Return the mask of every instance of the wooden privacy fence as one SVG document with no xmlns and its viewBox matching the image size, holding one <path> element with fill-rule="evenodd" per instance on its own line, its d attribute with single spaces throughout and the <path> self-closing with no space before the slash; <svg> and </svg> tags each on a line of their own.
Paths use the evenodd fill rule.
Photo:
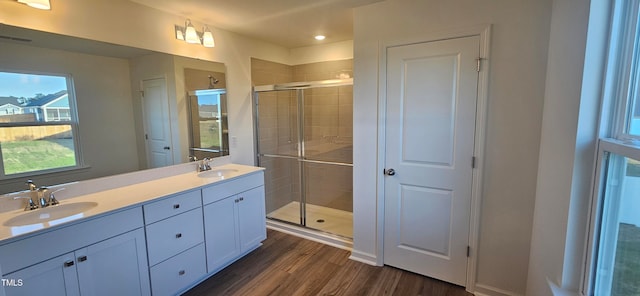
<svg viewBox="0 0 640 296">
<path fill-rule="evenodd" d="M 51 139 L 59 139 L 72 138 L 71 125 L 56 125 L 54 126 L 37 126 L 15 127 L 8 127 L 0 128 L 0 142 L 19 141 Z"/>
</svg>

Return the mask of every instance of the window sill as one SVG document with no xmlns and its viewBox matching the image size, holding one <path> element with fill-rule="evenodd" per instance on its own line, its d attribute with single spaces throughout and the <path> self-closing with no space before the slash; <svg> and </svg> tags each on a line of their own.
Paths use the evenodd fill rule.
<svg viewBox="0 0 640 296">
<path fill-rule="evenodd" d="M 63 168 L 46 170 L 41 171 L 29 172 L 0 177 L 0 184 L 8 183 L 12 183 L 18 180 L 29 179 L 37 177 L 62 176 L 86 172 L 92 167 L 87 165 L 83 165 L 81 166 L 67 167 Z"/>
</svg>

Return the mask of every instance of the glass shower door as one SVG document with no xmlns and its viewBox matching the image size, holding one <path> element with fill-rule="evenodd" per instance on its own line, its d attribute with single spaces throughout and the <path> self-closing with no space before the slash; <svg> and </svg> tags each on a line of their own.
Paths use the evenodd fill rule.
<svg viewBox="0 0 640 296">
<path fill-rule="evenodd" d="M 279 91 L 262 92 L 256 95 L 257 105 L 256 104 L 258 162 L 259 166 L 266 168 L 265 174 L 266 206 L 267 217 L 296 224 L 303 224 L 301 210 L 301 196 L 300 192 L 301 176 L 299 161 L 300 148 L 299 143 L 298 114 L 298 98 L 296 90 L 283 90 Z"/>
<path fill-rule="evenodd" d="M 304 112 L 302 116 L 304 123 L 303 161 L 305 212 L 307 227 L 347 237 L 352 237 L 353 204 L 352 191 L 352 119 L 353 109 L 351 85 L 304 89 L 303 96 Z"/>
<path fill-rule="evenodd" d="M 257 159 L 258 165 L 266 168 L 265 181 L 267 217 L 275 220 L 292 223 L 345 237 L 352 237 L 352 92 L 351 81 L 336 85 L 326 85 L 332 81 L 296 85 L 266 86 L 256 87 L 255 98 L 255 112 L 257 135 Z"/>
</svg>

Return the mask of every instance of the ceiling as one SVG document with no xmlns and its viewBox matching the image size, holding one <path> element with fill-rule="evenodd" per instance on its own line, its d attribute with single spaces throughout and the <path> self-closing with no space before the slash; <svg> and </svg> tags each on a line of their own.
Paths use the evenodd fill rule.
<svg viewBox="0 0 640 296">
<path fill-rule="evenodd" d="M 384 0 L 232 0 L 129 0 L 137 3 L 191 19 L 197 28 L 205 24 L 285 47 L 292 48 L 349 40 L 353 40 L 353 15 L 352 8 L 378 2 Z M 313 37 L 319 34 L 326 35 L 325 41 L 317 41 Z"/>
</svg>

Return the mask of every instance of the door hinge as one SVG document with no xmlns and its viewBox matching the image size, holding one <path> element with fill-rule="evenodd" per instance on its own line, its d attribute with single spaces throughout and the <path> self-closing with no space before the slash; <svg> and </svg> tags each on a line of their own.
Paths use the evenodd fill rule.
<svg viewBox="0 0 640 296">
<path fill-rule="evenodd" d="M 145 134 L 145 140 L 148 140 L 148 134 Z"/>
<path fill-rule="evenodd" d="M 472 165 L 471 163 L 472 168 L 475 168 L 476 166 L 476 158 L 474 155 L 472 158 Z"/>
<path fill-rule="evenodd" d="M 141 97 L 144 97 L 144 90 L 140 90 Z"/>
<path fill-rule="evenodd" d="M 477 63 L 477 72 L 480 72 L 481 68 L 481 62 L 482 58 L 479 57 L 476 59 Z"/>
<path fill-rule="evenodd" d="M 467 246 L 467 257 L 471 257 L 470 256 L 471 251 L 470 246 Z"/>
</svg>

